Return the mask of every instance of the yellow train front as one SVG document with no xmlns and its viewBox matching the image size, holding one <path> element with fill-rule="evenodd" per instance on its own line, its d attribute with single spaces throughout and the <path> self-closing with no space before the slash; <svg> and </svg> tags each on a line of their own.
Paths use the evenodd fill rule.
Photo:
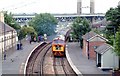
<svg viewBox="0 0 120 76">
<path fill-rule="evenodd" d="M 60 57 L 65 56 L 65 47 L 66 45 L 64 40 L 59 38 L 55 39 L 54 39 L 52 43 L 52 51 L 54 56 L 62 56 Z"/>
</svg>

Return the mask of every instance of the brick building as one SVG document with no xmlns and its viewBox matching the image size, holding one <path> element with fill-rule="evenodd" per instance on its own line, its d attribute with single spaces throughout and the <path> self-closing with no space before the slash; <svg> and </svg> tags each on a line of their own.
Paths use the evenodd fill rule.
<svg viewBox="0 0 120 76">
<path fill-rule="evenodd" d="M 96 59 L 96 54 L 95 49 L 101 45 L 105 43 L 106 43 L 107 39 L 106 39 L 100 35 L 95 33 L 96 32 L 92 32 L 92 31 L 88 33 L 86 33 L 86 34 L 82 36 L 83 40 L 83 54 L 91 59 L 97 60 Z"/>
</svg>

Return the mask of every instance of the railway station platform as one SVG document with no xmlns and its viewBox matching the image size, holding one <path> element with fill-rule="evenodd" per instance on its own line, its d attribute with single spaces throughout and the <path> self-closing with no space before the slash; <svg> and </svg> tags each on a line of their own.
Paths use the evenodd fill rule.
<svg viewBox="0 0 120 76">
<path fill-rule="evenodd" d="M 103 71 L 100 69 L 96 67 L 96 62 L 95 61 L 90 59 L 88 61 L 87 57 L 85 57 L 82 53 L 82 49 L 80 47 L 78 42 L 71 42 L 67 43 L 66 47 L 67 45 L 66 52 L 66 56 L 69 62 L 73 69 L 77 74 L 81 76 L 81 75 L 86 76 L 98 76 L 96 75 L 101 76 L 107 76 L 105 75 L 110 76 L 111 76 L 112 72 L 108 71 Z"/>
<path fill-rule="evenodd" d="M 9 74 L 18 74 L 16 75 L 21 74 L 23 74 L 25 62 L 29 54 L 33 49 L 33 47 L 34 49 L 36 45 L 37 46 L 41 43 L 36 42 L 32 42 L 31 45 L 28 40 L 24 40 L 23 39 L 22 44 L 23 49 L 22 50 L 18 50 L 17 51 L 16 46 L 12 48 L 6 52 L 7 56 L 6 55 L 6 60 L 3 60 L 2 65 L 2 72 L 3 76 L 4 74 L 9 76 Z"/>
</svg>

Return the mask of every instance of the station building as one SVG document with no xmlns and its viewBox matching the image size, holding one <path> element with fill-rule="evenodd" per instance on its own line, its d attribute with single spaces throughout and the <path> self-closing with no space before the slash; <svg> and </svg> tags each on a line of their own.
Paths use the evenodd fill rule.
<svg viewBox="0 0 120 76">
<path fill-rule="evenodd" d="M 119 68 L 119 58 L 114 51 L 114 48 L 110 45 L 106 43 L 104 44 L 103 44 L 96 49 L 95 51 L 97 56 L 96 59 L 96 63 L 97 67 L 99 67 L 101 69 L 115 69 Z"/>
<path fill-rule="evenodd" d="M 90 58 L 91 59 L 96 60 L 96 54 L 95 49 L 96 49 L 103 44 L 107 42 L 105 41 L 109 41 L 107 39 L 96 33 L 92 31 L 89 32 L 82 36 L 83 40 L 83 55 L 84 55 Z M 89 54 L 89 55 L 88 56 L 88 54 Z"/>
<path fill-rule="evenodd" d="M 2 53 L 2 54 L 6 52 L 4 51 L 9 51 L 9 49 L 15 46 L 18 39 L 17 37 L 17 33 L 16 30 L 5 23 L 4 22 L 4 15 L 1 11 L 0 14 L 0 53 Z"/>
</svg>

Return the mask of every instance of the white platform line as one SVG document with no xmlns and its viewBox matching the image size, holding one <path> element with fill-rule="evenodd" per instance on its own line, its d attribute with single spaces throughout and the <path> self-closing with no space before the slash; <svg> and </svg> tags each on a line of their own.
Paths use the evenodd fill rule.
<svg viewBox="0 0 120 76">
<path fill-rule="evenodd" d="M 68 53 L 67 47 L 66 48 L 66 56 L 69 63 L 72 68 L 78 76 L 84 76 L 82 74 L 73 63 Z M 65 45 L 67 46 L 69 45 Z"/>
<path fill-rule="evenodd" d="M 26 70 L 28 62 L 29 59 L 32 54 L 36 48 L 42 44 L 44 42 L 42 42 L 34 48 L 33 49 L 28 56 L 26 62 L 25 63 L 24 72 L 24 76 L 26 75 Z"/>
</svg>

